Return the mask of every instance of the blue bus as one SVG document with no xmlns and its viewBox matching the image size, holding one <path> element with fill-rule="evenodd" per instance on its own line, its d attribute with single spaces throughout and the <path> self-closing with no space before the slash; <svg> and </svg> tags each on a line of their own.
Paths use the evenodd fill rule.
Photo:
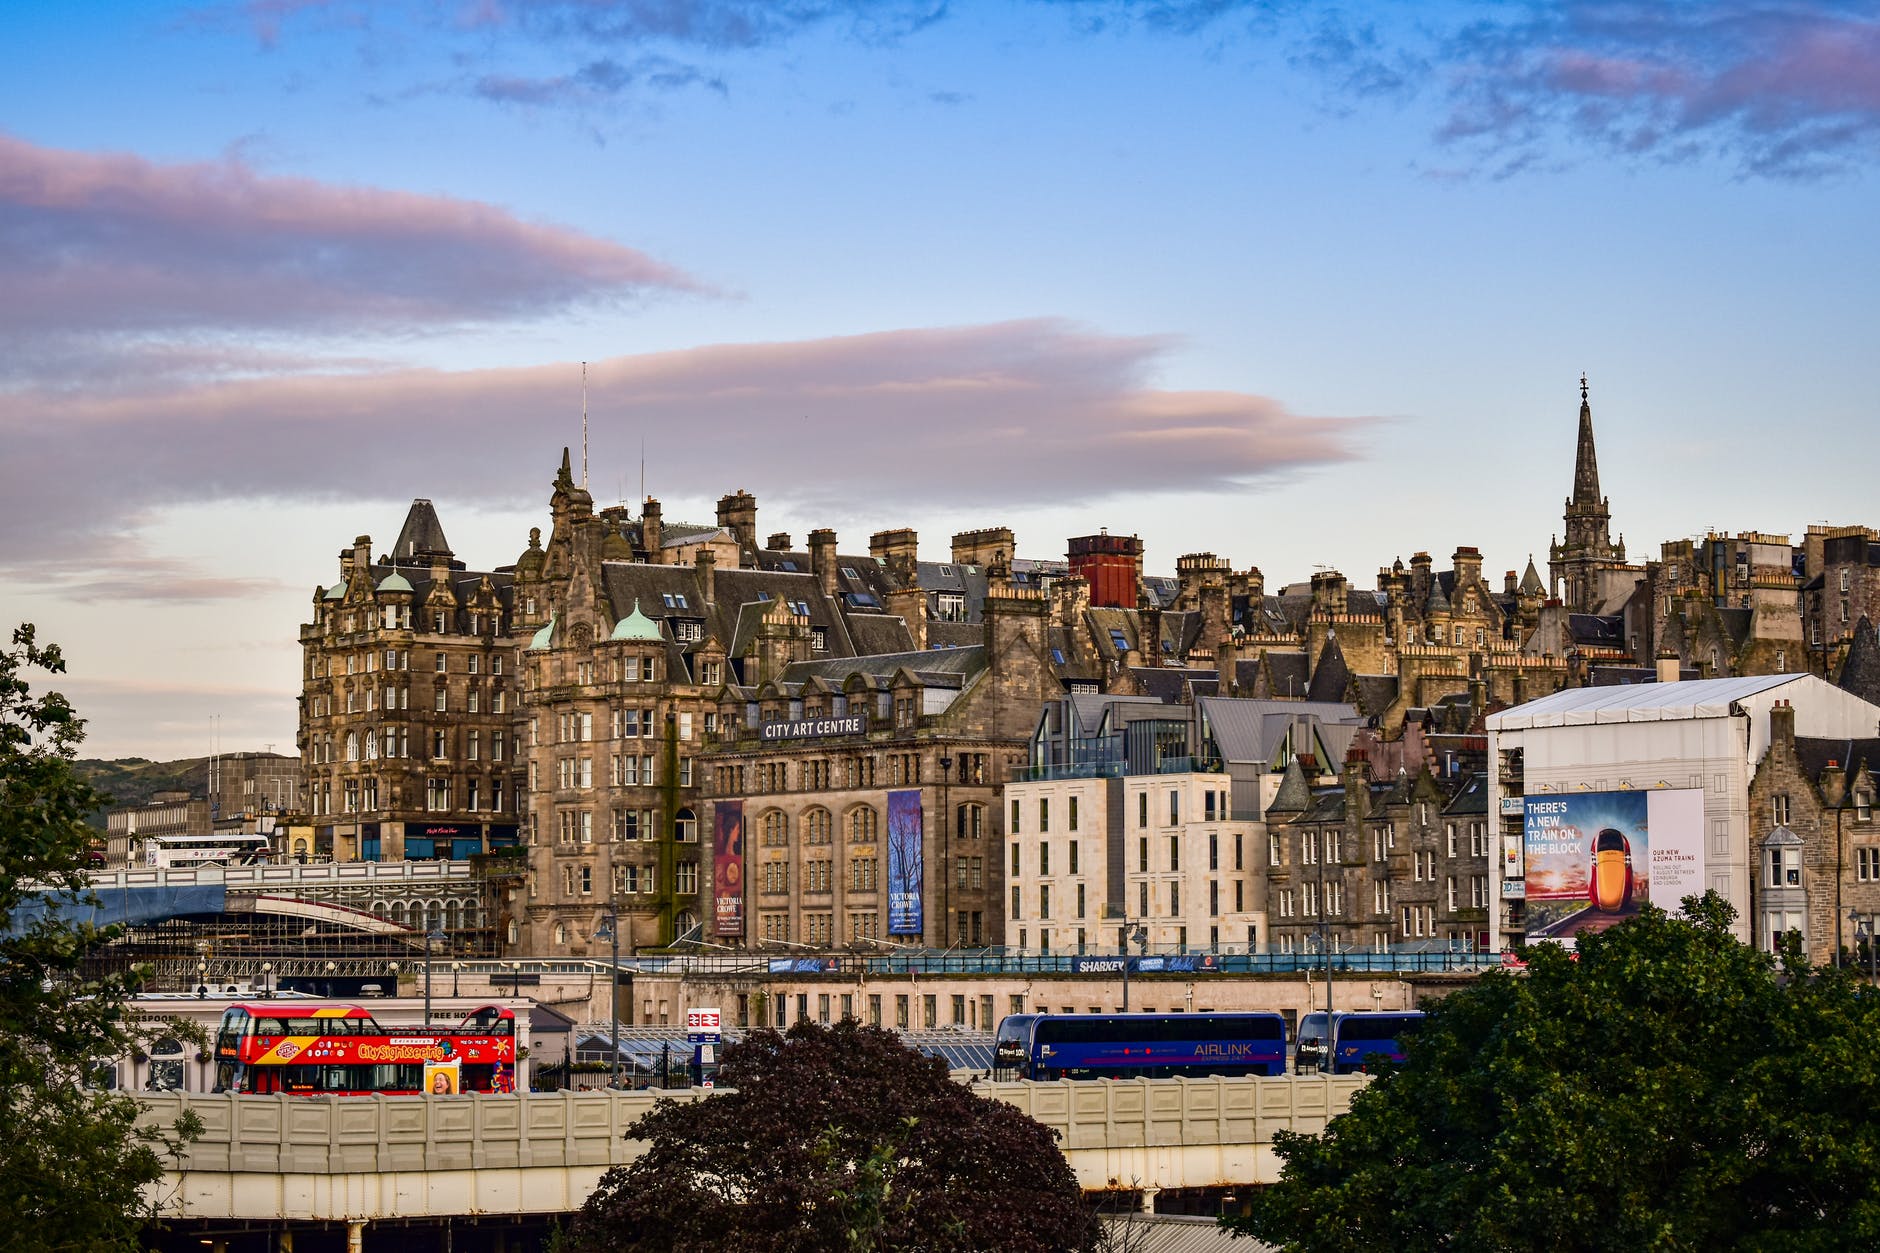
<svg viewBox="0 0 1880 1253">
<path fill-rule="evenodd" d="M 1374 1061 L 1385 1060 L 1400 1063 L 1404 1060 L 1404 1042 L 1420 1028 L 1426 1016 L 1420 1011 L 1337 1012 L 1331 1016 L 1331 1074 L 1365 1073 Z M 1305 1030 L 1302 1026 L 1302 1043 Z"/>
<path fill-rule="evenodd" d="M 1004 1017 L 998 1028 L 994 1065 L 994 1078 L 1031 1080 L 1278 1075 L 1286 1073 L 1287 1035 L 1285 1020 L 1275 1013 L 1207 1013 L 1082 1015 L 1022 1014 Z"/>
</svg>

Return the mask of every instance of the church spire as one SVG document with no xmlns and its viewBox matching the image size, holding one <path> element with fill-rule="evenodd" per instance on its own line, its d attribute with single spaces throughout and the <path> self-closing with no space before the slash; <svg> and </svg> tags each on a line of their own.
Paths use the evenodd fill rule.
<svg viewBox="0 0 1880 1253">
<path fill-rule="evenodd" d="M 1599 505 L 1602 500 L 1600 489 L 1588 389 L 1587 376 L 1583 373 L 1580 380 L 1582 402 L 1579 412 L 1579 423 L 1572 503 L 1583 507 Z"/>
</svg>

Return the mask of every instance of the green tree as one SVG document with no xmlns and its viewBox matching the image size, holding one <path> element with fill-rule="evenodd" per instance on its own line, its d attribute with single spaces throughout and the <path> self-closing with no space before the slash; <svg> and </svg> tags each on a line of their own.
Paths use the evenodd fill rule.
<svg viewBox="0 0 1880 1253">
<path fill-rule="evenodd" d="M 979 1095 L 951 1079 L 943 1063 L 912 1050 L 886 1031 L 846 1021 L 830 1028 L 801 1021 L 785 1035 L 762 1029 L 725 1051 L 719 1079 L 732 1089 L 695 1102 L 662 1102 L 630 1129 L 628 1138 L 647 1142 L 641 1158 L 609 1171 L 577 1219 L 572 1246 L 579 1253 L 640 1253 L 657 1250 L 1006 1250 L 1015 1253 L 1093 1249 L 1098 1224 L 1050 1130 L 1009 1105 Z"/>
<path fill-rule="evenodd" d="M 1576 955 L 1552 944 L 1529 948 L 1526 972 L 1494 972 L 1438 1003 L 1401 1066 L 1370 1084 L 1322 1136 L 1279 1135 L 1275 1147 L 1285 1164 L 1280 1182 L 1257 1193 L 1250 1216 L 1225 1225 L 1294 1250 L 1796 1250 L 1880 1247 L 1880 996 L 1839 971 L 1809 969 L 1794 952 L 1780 964 L 1731 937 L 1732 909 L 1715 893 L 1687 899 L 1679 918 L 1651 908 L 1602 934 L 1581 934 Z"/>
<path fill-rule="evenodd" d="M 82 978 L 82 962 L 110 933 L 35 907 L 48 899 L 74 904 L 86 894 L 82 863 L 93 835 L 83 819 L 102 800 L 71 767 L 83 724 L 58 692 L 34 697 L 25 675 L 31 669 L 57 674 L 65 668 L 57 647 L 37 645 L 33 627 L 15 629 L 10 649 L 0 650 L 0 1215 L 0 1250 L 134 1249 L 152 1206 L 142 1190 L 162 1176 L 161 1142 L 135 1128 L 137 1105 L 128 1098 L 88 1088 L 85 1081 L 95 1068 L 128 1052 L 136 1040 L 124 1004 L 136 988 L 130 978 Z"/>
</svg>

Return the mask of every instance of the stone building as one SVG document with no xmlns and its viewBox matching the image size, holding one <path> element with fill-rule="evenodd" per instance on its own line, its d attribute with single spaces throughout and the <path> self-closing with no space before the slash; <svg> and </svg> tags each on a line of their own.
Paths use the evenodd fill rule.
<svg viewBox="0 0 1880 1253">
<path fill-rule="evenodd" d="M 510 570 L 472 572 L 452 553 L 430 500 L 414 500 L 394 547 L 374 559 L 370 537 L 361 535 L 340 556 L 340 579 L 315 593 L 313 620 L 301 627 L 303 674 L 298 740 L 307 781 L 306 809 L 315 836 L 313 855 L 341 860 L 456 859 L 517 844 L 523 766 L 517 745 L 516 650 Z"/>
<path fill-rule="evenodd" d="M 1759 947 L 1774 949 L 1787 931 L 1800 934 L 1811 962 L 1835 962 L 1837 953 L 1862 947 L 1880 924 L 1880 822 L 1874 821 L 1875 773 L 1880 770 L 1880 736 L 1841 738 L 1797 735 L 1794 705 L 1780 701 L 1768 710 L 1768 748 L 1751 777 L 1748 808 L 1760 864 L 1751 881 L 1750 908 Z"/>
<path fill-rule="evenodd" d="M 757 628 L 775 640 L 765 664 L 744 666 L 742 680 L 723 687 L 712 741 L 709 785 L 715 832 L 724 832 L 710 935 L 712 943 L 825 949 L 845 945 L 981 946 L 1003 943 L 1000 786 L 1021 755 L 1041 701 L 1061 690 L 1045 657 L 1042 598 L 1035 591 L 994 584 L 984 594 L 977 644 L 817 658 L 806 637 L 812 621 L 773 605 Z"/>
<path fill-rule="evenodd" d="M 1485 781 L 1474 775 L 1440 779 L 1427 769 L 1375 779 L 1360 751 L 1354 751 L 1334 783 L 1316 784 L 1300 759 L 1292 761 L 1267 815 L 1269 846 L 1269 906 L 1275 951 L 1286 953 L 1364 950 L 1475 950 L 1489 947 L 1491 882 Z"/>
</svg>

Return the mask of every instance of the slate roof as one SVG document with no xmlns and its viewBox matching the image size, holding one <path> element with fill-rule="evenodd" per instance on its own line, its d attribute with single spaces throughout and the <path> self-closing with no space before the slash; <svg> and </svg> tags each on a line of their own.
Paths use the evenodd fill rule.
<svg viewBox="0 0 1880 1253">
<path fill-rule="evenodd" d="M 786 668 L 780 680 L 785 683 L 802 683 L 814 678 L 821 678 L 839 687 L 850 675 L 861 674 L 887 679 L 905 668 L 925 683 L 935 686 L 960 687 L 984 671 L 987 665 L 984 646 L 967 648 L 922 651 L 841 658 L 826 658 L 794 663 Z"/>
<path fill-rule="evenodd" d="M 1317 664 L 1314 668 L 1305 696 L 1308 702 L 1335 702 L 1343 700 L 1350 685 L 1351 675 L 1335 633 L 1328 633 Z"/>
<path fill-rule="evenodd" d="M 1753 611 L 1747 608 L 1735 607 L 1723 607 L 1716 611 L 1722 626 L 1737 648 L 1741 648 L 1750 637 Z"/>
<path fill-rule="evenodd" d="M 850 637 L 858 655 L 904 653 L 912 650 L 913 639 L 906 624 L 900 617 L 876 613 L 851 613 L 848 618 Z M 930 645 L 936 642 L 930 637 Z M 976 638 L 973 643 L 982 642 Z M 983 637 L 983 632 L 975 632 Z"/>
<path fill-rule="evenodd" d="M 1606 648 L 1623 648 L 1625 644 L 1623 618 L 1589 614 L 1569 614 L 1569 632 L 1574 643 Z"/>
<path fill-rule="evenodd" d="M 1880 704 L 1880 638 L 1873 623 L 1863 615 L 1857 623 L 1849 650 L 1844 660 L 1837 683 L 1842 689 L 1870 702 Z"/>
<path fill-rule="evenodd" d="M 1358 708 L 1365 714 L 1373 717 L 1381 715 L 1395 703 L 1400 693 L 1400 681 L 1397 675 L 1360 675 L 1354 676 Z"/>
<path fill-rule="evenodd" d="M 1489 786 L 1487 777 L 1478 773 L 1471 773 L 1465 779 L 1462 785 L 1442 811 L 1445 816 L 1469 817 L 1486 815 Z"/>
<path fill-rule="evenodd" d="M 1210 696 L 1196 698 L 1197 713 L 1225 763 L 1270 766 L 1277 758 L 1289 730 L 1302 719 L 1312 719 L 1317 725 L 1315 729 L 1330 751 L 1344 751 L 1362 719 L 1350 704 L 1253 699 Z"/>
<path fill-rule="evenodd" d="M 1313 800 L 1312 792 L 1297 758 L 1293 757 L 1286 766 L 1279 789 L 1267 807 L 1268 813 L 1303 813 L 1311 807 Z"/>
<path fill-rule="evenodd" d="M 1835 739 L 1797 736 L 1795 743 L 1798 758 L 1811 778 L 1818 778 L 1831 761 L 1837 763 L 1851 777 L 1864 763 L 1872 772 L 1880 772 L 1880 738 Z"/>
<path fill-rule="evenodd" d="M 1175 667 L 1140 667 L 1130 667 L 1129 673 L 1145 693 L 1164 703 L 1186 703 L 1194 697 L 1193 684 L 1204 680 L 1211 691 L 1218 685 L 1218 677 L 1214 671 L 1201 671 Z"/>
<path fill-rule="evenodd" d="M 1305 697 L 1309 683 L 1309 660 L 1304 653 L 1269 651 L 1263 655 L 1273 682 L 1273 696 Z M 1344 696 L 1342 690 L 1337 697 Z"/>
<path fill-rule="evenodd" d="M 432 502 L 424 497 L 413 500 L 395 544 L 387 555 L 394 565 L 429 564 L 432 556 L 441 555 L 448 558 L 453 555 Z"/>
</svg>

